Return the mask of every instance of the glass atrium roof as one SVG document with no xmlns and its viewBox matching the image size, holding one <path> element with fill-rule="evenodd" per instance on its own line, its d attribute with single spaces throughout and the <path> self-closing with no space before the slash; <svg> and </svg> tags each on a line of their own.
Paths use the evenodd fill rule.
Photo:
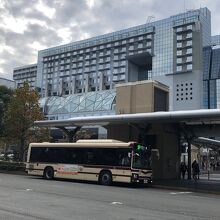
<svg viewBox="0 0 220 220">
<path fill-rule="evenodd" d="M 105 111 L 109 111 L 113 109 L 112 105 L 114 104 L 115 99 L 116 95 L 116 91 L 114 90 L 104 90 L 106 91 L 89 92 L 89 93 L 69 95 L 65 97 L 54 96 L 42 98 L 40 100 L 40 107 L 46 109 L 46 114 L 60 114 L 75 113 L 86 112 Z"/>
</svg>

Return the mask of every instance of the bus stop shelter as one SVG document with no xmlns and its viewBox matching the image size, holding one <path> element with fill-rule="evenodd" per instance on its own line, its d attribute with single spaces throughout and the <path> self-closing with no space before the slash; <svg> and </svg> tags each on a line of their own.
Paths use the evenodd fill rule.
<svg viewBox="0 0 220 220">
<path fill-rule="evenodd" d="M 62 120 L 53 120 L 35 121 L 35 126 L 42 127 L 55 127 L 60 129 L 65 132 L 68 137 L 69 141 L 73 141 L 73 138 L 76 132 L 84 126 L 93 126 L 97 125 L 105 127 L 107 130 L 107 138 L 111 139 L 115 139 L 123 141 L 136 141 L 150 147 L 155 154 L 152 161 L 154 178 L 157 179 L 175 179 L 179 178 L 180 157 L 182 149 L 182 142 L 187 143 L 188 155 L 188 166 L 189 170 L 188 174 L 188 178 L 191 179 L 191 144 L 200 137 L 201 141 L 201 130 L 203 130 L 203 135 L 206 139 L 206 133 L 214 133 L 218 134 L 220 130 L 220 110 L 216 109 L 211 110 L 199 110 L 181 111 L 159 112 L 114 115 L 100 116 L 78 117 Z"/>
</svg>

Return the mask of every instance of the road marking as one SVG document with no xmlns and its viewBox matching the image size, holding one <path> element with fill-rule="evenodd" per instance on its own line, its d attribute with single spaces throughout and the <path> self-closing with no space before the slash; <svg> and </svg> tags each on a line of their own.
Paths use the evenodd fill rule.
<svg viewBox="0 0 220 220">
<path fill-rule="evenodd" d="M 32 189 L 28 188 L 27 187 L 26 191 L 32 191 Z"/>
<path fill-rule="evenodd" d="M 174 195 L 183 194 L 189 194 L 193 192 L 172 192 L 168 194 Z"/>
<path fill-rule="evenodd" d="M 110 204 L 115 205 L 122 205 L 124 203 L 118 202 L 113 202 Z"/>
</svg>

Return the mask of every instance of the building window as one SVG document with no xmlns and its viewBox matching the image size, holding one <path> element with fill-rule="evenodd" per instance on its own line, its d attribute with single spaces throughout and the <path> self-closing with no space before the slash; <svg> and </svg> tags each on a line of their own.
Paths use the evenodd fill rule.
<svg viewBox="0 0 220 220">
<path fill-rule="evenodd" d="M 193 26 L 192 25 L 188 25 L 187 28 L 187 30 L 192 30 Z"/>
<path fill-rule="evenodd" d="M 182 70 L 182 66 L 177 66 L 177 70 L 176 68 L 177 72 L 183 71 Z"/>
<path fill-rule="evenodd" d="M 143 48 L 143 44 L 141 43 L 138 44 L 138 49 Z"/>
<path fill-rule="evenodd" d="M 182 58 L 177 58 L 177 62 L 178 64 L 182 63 Z"/>
<path fill-rule="evenodd" d="M 134 50 L 134 45 L 131 45 L 129 48 L 129 50 Z"/>
<path fill-rule="evenodd" d="M 192 70 L 192 64 L 187 64 L 187 70 Z"/>
<path fill-rule="evenodd" d="M 177 50 L 177 55 L 182 55 L 182 50 Z"/>
<path fill-rule="evenodd" d="M 182 40 L 183 39 L 182 35 L 177 35 L 177 40 Z"/>
<path fill-rule="evenodd" d="M 186 62 L 192 62 L 192 56 L 188 56 L 186 60 Z"/>
<path fill-rule="evenodd" d="M 192 48 L 188 48 L 186 52 L 186 54 L 191 54 L 192 52 Z"/>
<path fill-rule="evenodd" d="M 178 27 L 176 30 L 176 32 L 180 32 L 184 29 L 182 27 Z"/>
<path fill-rule="evenodd" d="M 187 33 L 186 39 L 187 38 L 192 38 L 192 33 Z"/>
<path fill-rule="evenodd" d="M 143 36 L 140 36 L 139 38 L 138 36 L 138 40 L 143 40 Z"/>
<path fill-rule="evenodd" d="M 152 39 L 152 35 L 150 34 L 148 34 L 147 37 L 147 39 Z"/>
<path fill-rule="evenodd" d="M 146 45 L 148 46 L 146 47 L 150 47 L 151 46 L 151 42 L 149 40 Z"/>
<path fill-rule="evenodd" d="M 187 42 L 186 46 L 192 46 L 192 40 L 188 41 Z"/>
<path fill-rule="evenodd" d="M 180 42 L 181 43 L 177 43 L 177 48 L 181 48 L 182 47 L 182 43 Z"/>
</svg>

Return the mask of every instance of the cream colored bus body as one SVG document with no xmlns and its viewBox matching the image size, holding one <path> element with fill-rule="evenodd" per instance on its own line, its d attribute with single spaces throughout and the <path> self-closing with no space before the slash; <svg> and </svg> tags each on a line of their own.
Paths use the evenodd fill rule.
<svg viewBox="0 0 220 220">
<path fill-rule="evenodd" d="M 136 174 L 140 177 L 147 180 L 147 181 L 151 181 L 152 172 L 149 170 L 131 169 L 131 167 L 125 167 L 121 166 L 121 167 L 93 165 L 73 164 L 44 163 L 40 162 L 30 162 L 30 155 L 32 147 L 62 147 L 69 148 L 67 147 L 74 148 L 114 148 L 129 148 L 132 142 L 127 143 L 114 140 L 81 140 L 75 143 L 32 143 L 29 145 L 27 162 L 26 169 L 29 175 L 44 176 L 44 171 L 46 167 L 52 167 L 54 171 L 54 178 L 62 178 L 79 180 L 98 181 L 99 179 L 99 175 L 101 171 L 106 170 L 110 171 L 112 175 L 112 182 L 122 182 L 131 183 L 132 174 Z M 65 172 L 65 167 L 75 169 L 69 172 Z M 63 172 L 59 171 L 62 170 Z"/>
</svg>

